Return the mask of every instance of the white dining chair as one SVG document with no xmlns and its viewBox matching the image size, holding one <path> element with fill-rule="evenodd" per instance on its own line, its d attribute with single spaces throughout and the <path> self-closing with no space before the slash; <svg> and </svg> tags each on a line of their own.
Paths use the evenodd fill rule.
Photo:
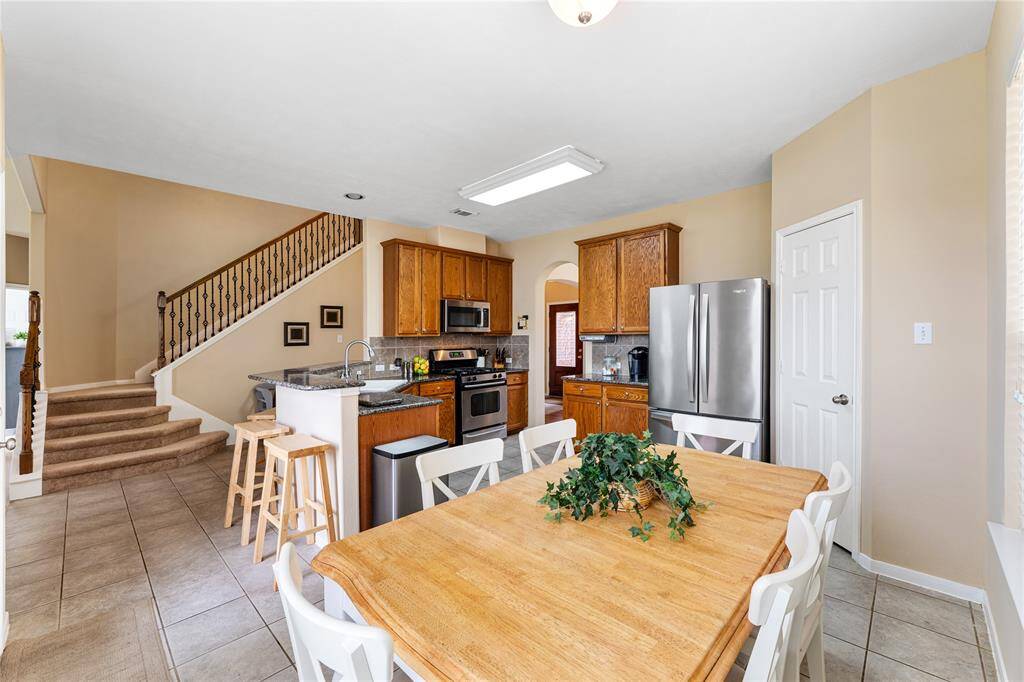
<svg viewBox="0 0 1024 682">
<path fill-rule="evenodd" d="M 522 460 L 522 469 L 524 473 L 531 471 L 535 462 L 538 467 L 546 465 L 536 451 L 539 448 L 559 443 L 549 464 L 554 464 L 564 453 L 565 459 L 574 456 L 573 441 L 576 435 L 577 422 L 573 419 L 567 419 L 521 430 L 519 437 L 519 441 Z"/>
<path fill-rule="evenodd" d="M 758 423 L 729 420 L 677 413 L 672 416 L 672 425 L 677 434 L 677 446 L 694 448 L 700 450 L 708 450 L 698 441 L 699 436 L 716 438 L 734 441 L 721 454 L 731 454 L 741 447 L 743 459 L 753 459 L 753 445 L 758 438 L 759 428 Z"/>
<path fill-rule="evenodd" d="M 299 680 L 325 682 L 321 663 L 334 671 L 341 679 L 378 682 L 388 682 L 392 680 L 394 665 L 393 642 L 391 637 L 384 629 L 339 620 L 325 614 L 304 598 L 301 591 L 302 577 L 300 564 L 294 545 L 289 542 L 283 546 L 279 557 L 273 568 L 284 610 Z"/>
<path fill-rule="evenodd" d="M 424 510 L 435 505 L 433 487 L 437 487 L 450 501 L 458 497 L 440 477 L 476 467 L 479 468 L 467 492 L 472 493 L 476 491 L 486 472 L 490 486 L 500 482 L 498 464 L 503 458 L 503 441 L 497 438 L 424 453 L 416 457 L 416 466 L 421 484 L 422 504 Z"/>
<path fill-rule="evenodd" d="M 806 592 L 820 555 L 820 548 L 814 526 L 803 510 L 794 510 L 790 513 L 785 543 L 792 557 L 787 569 L 758 578 L 751 590 L 748 618 L 759 630 L 743 676 L 745 682 L 789 682 L 798 680 L 800 661 L 798 648 L 800 643 Z"/>
<path fill-rule="evenodd" d="M 800 660 L 806 658 L 812 682 L 825 682 L 822 611 L 826 575 L 838 519 L 844 509 L 852 487 L 852 475 L 842 463 L 836 462 L 832 465 L 828 478 L 828 490 L 810 493 L 805 500 L 803 509 L 814 525 L 819 548 L 819 559 L 808 587 L 800 648 Z"/>
</svg>

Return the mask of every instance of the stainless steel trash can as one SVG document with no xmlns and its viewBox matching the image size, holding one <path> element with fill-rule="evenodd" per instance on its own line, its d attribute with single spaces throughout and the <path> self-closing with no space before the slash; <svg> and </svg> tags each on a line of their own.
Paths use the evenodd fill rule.
<svg viewBox="0 0 1024 682">
<path fill-rule="evenodd" d="M 416 456 L 428 452 L 449 447 L 448 441 L 438 437 L 423 435 L 373 447 L 373 527 L 422 510 L 421 486 L 415 464 Z M 448 499 L 435 488 L 435 501 L 440 502 Z"/>
</svg>

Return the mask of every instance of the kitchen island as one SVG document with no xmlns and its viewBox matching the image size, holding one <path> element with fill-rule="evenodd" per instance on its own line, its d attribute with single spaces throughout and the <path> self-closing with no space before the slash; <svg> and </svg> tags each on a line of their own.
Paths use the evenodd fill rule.
<svg viewBox="0 0 1024 682">
<path fill-rule="evenodd" d="M 298 433 L 305 433 L 331 444 L 334 450 L 329 457 L 328 475 L 339 534 L 344 537 L 369 527 L 363 516 L 371 503 L 372 488 L 371 453 L 374 446 L 417 435 L 437 435 L 440 399 L 408 394 L 396 394 L 399 403 L 374 406 L 360 406 L 359 401 L 360 392 L 399 391 L 418 381 L 409 382 L 393 372 L 371 373 L 369 363 L 351 364 L 351 377 L 344 376 L 344 364 L 333 363 L 313 366 L 252 373 L 248 378 L 276 385 L 277 421 Z M 326 533 L 319 533 L 316 538 L 321 547 L 327 543 Z"/>
</svg>

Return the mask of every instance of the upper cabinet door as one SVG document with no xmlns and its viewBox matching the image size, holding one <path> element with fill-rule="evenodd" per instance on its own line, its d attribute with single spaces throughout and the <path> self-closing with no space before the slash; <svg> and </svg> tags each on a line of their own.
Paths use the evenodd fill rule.
<svg viewBox="0 0 1024 682">
<path fill-rule="evenodd" d="M 421 249 L 400 244 L 397 253 L 397 291 L 396 334 L 400 336 L 411 336 L 420 334 L 422 303 L 421 294 Z"/>
<path fill-rule="evenodd" d="M 618 299 L 618 333 L 632 333 L 647 332 L 649 328 L 649 288 L 666 285 L 666 234 L 664 230 L 625 236 L 618 239 L 619 270 Z"/>
<path fill-rule="evenodd" d="M 609 240 L 580 245 L 579 252 L 579 333 L 617 333 L 617 248 L 616 239 Z"/>
<path fill-rule="evenodd" d="M 487 299 L 490 304 L 490 325 L 492 334 L 511 334 L 512 330 L 512 263 L 505 261 L 487 260 L 487 282 L 488 292 Z"/>
<path fill-rule="evenodd" d="M 482 301 L 487 300 L 487 281 L 486 260 L 481 257 L 465 256 L 465 299 L 469 300 Z"/>
<path fill-rule="evenodd" d="M 422 300 L 420 334 L 427 336 L 439 336 L 441 332 L 441 255 L 439 251 L 431 249 L 422 249 L 421 272 Z"/>
<path fill-rule="evenodd" d="M 441 290 L 443 299 L 457 299 L 461 300 L 466 298 L 465 283 L 465 256 L 444 252 L 442 256 L 442 281 Z"/>
</svg>

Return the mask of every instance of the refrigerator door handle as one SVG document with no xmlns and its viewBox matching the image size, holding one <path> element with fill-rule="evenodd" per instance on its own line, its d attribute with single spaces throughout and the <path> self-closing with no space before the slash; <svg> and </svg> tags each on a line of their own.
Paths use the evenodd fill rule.
<svg viewBox="0 0 1024 682">
<path fill-rule="evenodd" d="M 696 327 L 696 295 L 689 295 L 689 315 L 687 341 L 686 363 L 687 367 L 687 381 L 690 403 L 695 402 L 697 398 L 697 376 L 694 366 L 696 355 L 695 343 Z"/>
<path fill-rule="evenodd" d="M 708 336 L 709 332 L 709 322 L 708 317 L 709 313 L 710 297 L 708 293 L 701 293 L 701 300 L 700 323 L 700 349 L 703 357 L 700 366 L 702 376 L 700 388 L 702 402 L 707 402 L 709 393 L 709 340 Z"/>
</svg>

